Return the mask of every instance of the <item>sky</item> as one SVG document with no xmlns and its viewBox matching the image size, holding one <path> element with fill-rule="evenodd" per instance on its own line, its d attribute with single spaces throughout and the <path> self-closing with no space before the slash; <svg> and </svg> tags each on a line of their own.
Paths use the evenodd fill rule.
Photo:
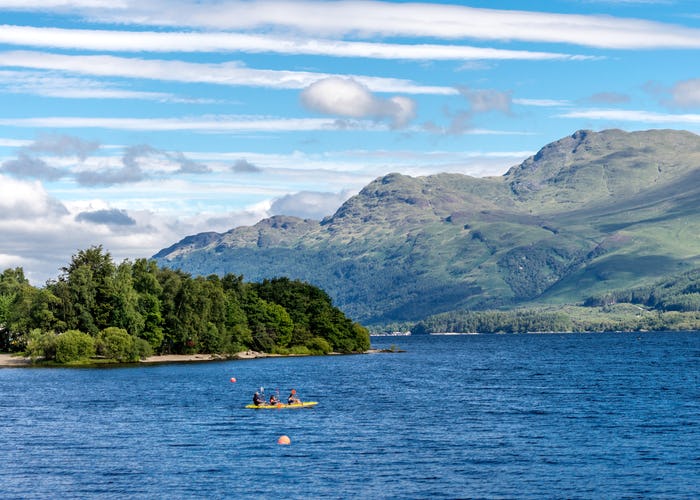
<svg viewBox="0 0 700 500">
<path fill-rule="evenodd" d="M 374 179 L 392 172 L 418 176 L 450 171 L 479 177 L 501 175 L 548 143 L 580 130 L 673 128 L 700 133 L 700 7 L 695 0 L 398 1 L 68 0 L 0 0 L 0 270 L 21 266 L 33 285 L 55 279 L 78 251 L 99 244 L 117 261 L 147 257 L 189 235 L 209 231 L 221 232 L 279 214 L 322 220 Z"/>
</svg>

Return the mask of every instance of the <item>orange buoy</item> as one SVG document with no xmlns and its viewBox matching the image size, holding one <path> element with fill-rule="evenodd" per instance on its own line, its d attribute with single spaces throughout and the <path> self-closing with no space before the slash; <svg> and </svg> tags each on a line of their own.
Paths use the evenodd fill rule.
<svg viewBox="0 0 700 500">
<path fill-rule="evenodd" d="M 231 383 L 235 383 L 237 381 L 235 377 L 232 377 L 230 380 Z"/>
<path fill-rule="evenodd" d="M 290 445 L 291 443 L 291 441 L 289 437 L 285 435 L 281 435 L 283 436 L 280 436 L 277 442 L 277 444 L 282 445 Z"/>
</svg>

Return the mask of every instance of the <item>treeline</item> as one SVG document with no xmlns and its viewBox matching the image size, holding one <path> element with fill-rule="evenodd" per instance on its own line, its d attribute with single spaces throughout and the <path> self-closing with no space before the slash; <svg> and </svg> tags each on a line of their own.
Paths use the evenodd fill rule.
<svg viewBox="0 0 700 500">
<path fill-rule="evenodd" d="M 415 334 L 456 332 L 461 333 L 516 333 L 539 332 L 566 332 L 573 331 L 573 322 L 567 314 L 561 313 L 550 313 L 528 310 L 522 311 L 473 311 L 453 312 L 436 315 L 416 324 L 410 331 Z"/>
<path fill-rule="evenodd" d="M 567 333 L 574 332 L 638 331 L 687 330 L 700 330 L 700 312 L 652 311 L 641 309 L 629 304 L 620 304 L 616 306 L 592 307 L 563 306 L 561 312 L 542 311 L 537 309 L 512 311 L 475 311 L 453 312 L 433 316 L 410 327 L 412 334 L 457 332 L 455 333 L 522 333 L 555 332 Z"/>
<path fill-rule="evenodd" d="M 155 262 L 145 259 L 115 263 L 108 252 L 98 246 L 78 252 L 57 279 L 40 288 L 30 285 L 21 268 L 7 269 L 0 276 L 0 350 L 25 353 L 33 357 L 64 363 L 97 355 L 115 361 L 134 361 L 152 354 L 234 353 L 251 349 L 269 353 L 292 354 L 325 354 L 331 352 L 357 352 L 369 349 L 369 333 L 365 328 L 347 318 L 333 303 L 325 292 L 307 283 L 281 278 L 248 284 L 238 275 L 195 277 L 180 271 L 159 267 Z"/>
<path fill-rule="evenodd" d="M 628 290 L 614 291 L 588 298 L 583 304 L 587 306 L 600 306 L 623 302 L 641 305 L 659 311 L 700 312 L 700 270 L 696 269 L 681 274 L 647 287 L 641 287 Z"/>
<path fill-rule="evenodd" d="M 695 269 L 648 286 L 608 292 L 586 299 L 581 306 L 568 305 L 509 310 L 462 310 L 435 315 L 408 327 L 413 333 L 444 333 L 448 332 L 471 333 L 579 332 L 675 330 L 700 330 L 700 269 Z"/>
</svg>

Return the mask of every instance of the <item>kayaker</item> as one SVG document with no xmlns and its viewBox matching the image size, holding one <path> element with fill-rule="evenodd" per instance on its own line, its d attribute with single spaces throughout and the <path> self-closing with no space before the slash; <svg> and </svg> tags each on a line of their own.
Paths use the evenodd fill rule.
<svg viewBox="0 0 700 500">
<path fill-rule="evenodd" d="M 271 395 L 269 400 L 269 404 L 274 406 L 278 404 L 279 402 L 275 395 Z"/>
<path fill-rule="evenodd" d="M 253 398 L 253 404 L 257 406 L 260 406 L 265 404 L 265 402 L 258 392 L 255 392 Z"/>
<path fill-rule="evenodd" d="M 298 398 L 296 396 L 296 390 L 292 388 L 289 396 L 288 399 L 288 404 L 300 404 L 303 402 Z"/>
</svg>

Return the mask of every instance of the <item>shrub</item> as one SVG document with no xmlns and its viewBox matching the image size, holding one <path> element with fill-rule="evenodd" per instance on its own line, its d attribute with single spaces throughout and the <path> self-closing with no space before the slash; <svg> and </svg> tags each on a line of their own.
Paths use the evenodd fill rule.
<svg viewBox="0 0 700 500">
<path fill-rule="evenodd" d="M 128 362 L 140 360 L 140 355 L 136 346 L 135 338 L 122 328 L 108 327 L 100 332 L 98 338 L 98 352 L 107 358 L 122 362 Z M 144 346 L 140 342 L 139 345 Z"/>
<path fill-rule="evenodd" d="M 95 355 L 95 344 L 94 340 L 89 334 L 76 330 L 69 330 L 55 337 L 55 361 L 59 363 L 68 363 L 84 359 L 88 359 Z"/>
<path fill-rule="evenodd" d="M 56 346 L 56 341 L 57 335 L 53 332 L 44 332 L 38 328 L 31 331 L 28 339 L 25 354 L 27 356 L 34 362 L 39 359 L 52 360 L 55 358 Z"/>
<path fill-rule="evenodd" d="M 294 346 L 293 346 L 288 349 L 289 353 L 289 354 L 296 355 L 309 355 L 312 353 L 311 352 L 307 346 L 301 345 L 296 345 Z"/>
<path fill-rule="evenodd" d="M 326 339 L 319 337 L 314 337 L 305 344 L 311 354 L 327 354 L 333 351 L 330 343 Z"/>
</svg>

